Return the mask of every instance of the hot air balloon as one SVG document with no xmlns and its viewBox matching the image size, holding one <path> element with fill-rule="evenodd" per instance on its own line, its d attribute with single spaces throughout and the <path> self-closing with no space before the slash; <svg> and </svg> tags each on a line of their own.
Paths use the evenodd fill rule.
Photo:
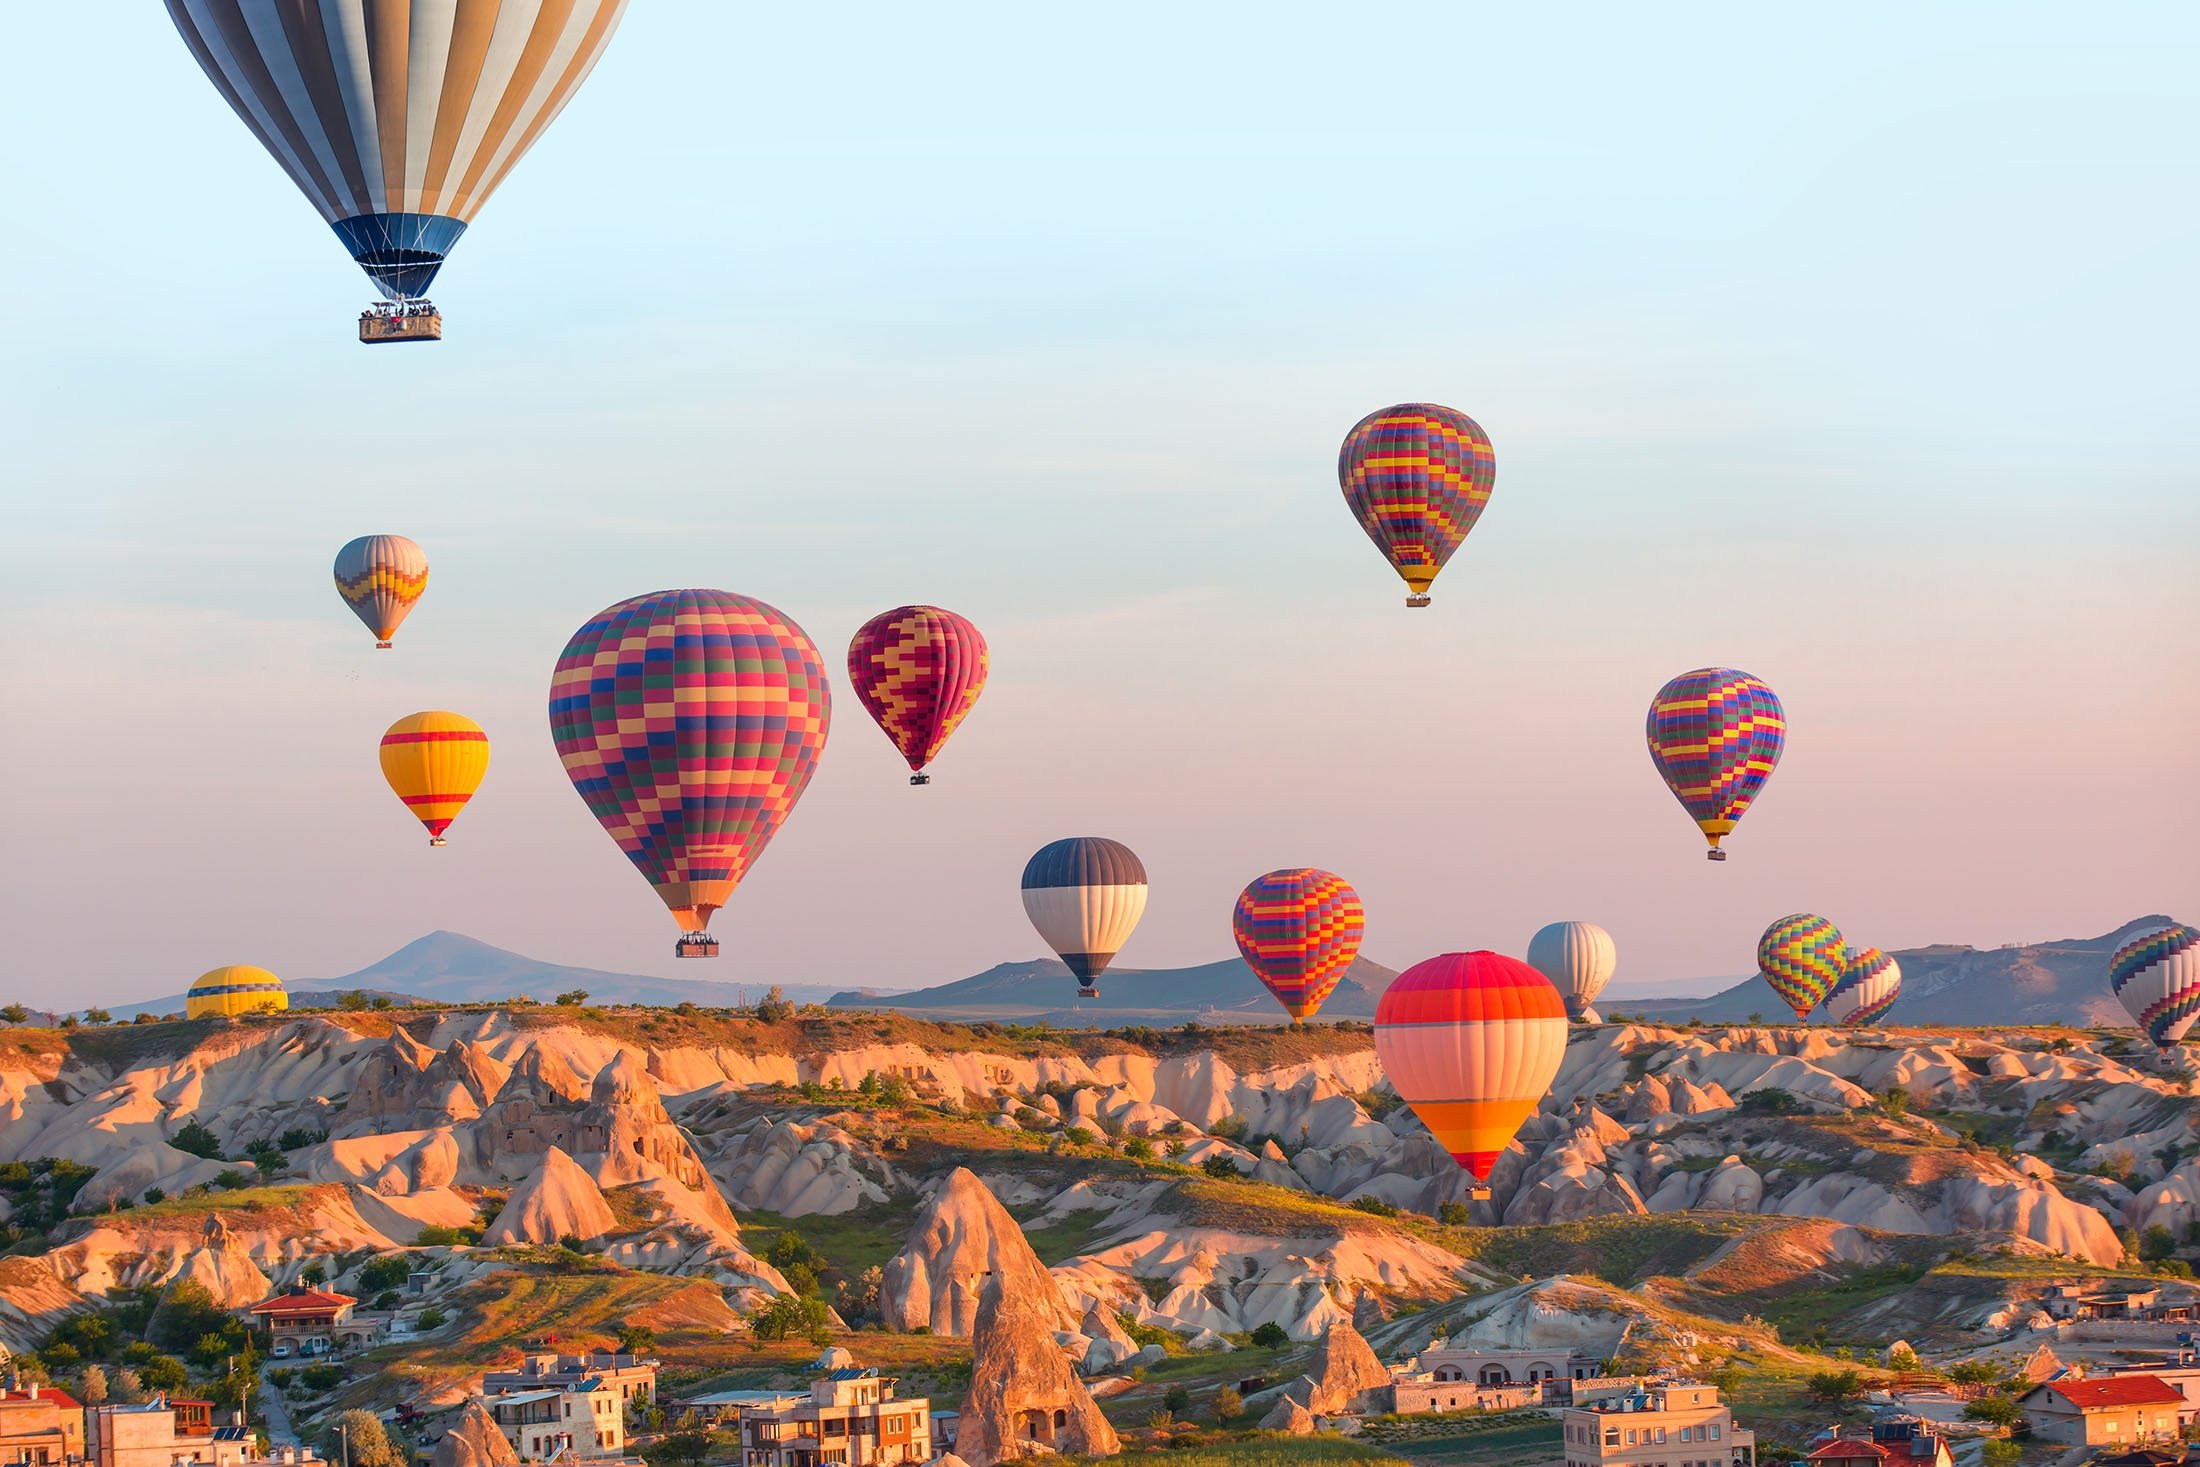
<svg viewBox="0 0 2200 1467">
<path fill-rule="evenodd" d="M 1785 717 L 1777 695 L 1758 678 L 1731 668 L 1702 668 L 1681 675 L 1664 684 L 1650 706 L 1645 729 L 1650 754 L 1661 776 L 1709 841 L 1708 859 L 1719 862 L 1727 858 L 1719 843 L 1745 813 L 1778 763 L 1784 745 Z"/>
<path fill-rule="evenodd" d="M 283 0 L 166 0 L 171 17 L 208 79 L 328 224 L 390 305 L 370 309 L 359 329 L 364 342 L 439 339 L 440 319 L 423 299 L 441 264 L 481 207 L 582 84 L 618 26 L 626 0 Z"/>
<path fill-rule="evenodd" d="M 1527 962 L 1549 979 L 1563 997 L 1570 1017 L 1577 1022 L 1595 1024 L 1602 1022 L 1591 1005 L 1616 971 L 1616 947 L 1608 932 L 1596 924 L 1577 921 L 1563 921 L 1547 925 L 1535 932 L 1528 947 Z"/>
<path fill-rule="evenodd" d="M 2113 992 L 2154 1044 L 2165 1052 L 2175 1049 L 2200 1016 L 2200 932 L 2185 924 L 2166 923 L 2146 928 L 2122 943 L 2109 960 L 2109 977 Z"/>
<path fill-rule="evenodd" d="M 352 539 L 338 552 L 333 570 L 338 593 L 355 614 L 375 635 L 377 649 L 390 649 L 394 634 L 423 594 L 428 580 L 428 563 L 420 547 L 407 537 L 391 535 L 370 535 Z"/>
<path fill-rule="evenodd" d="M 1839 981 L 1848 957 L 1845 942 L 1837 927 L 1826 918 L 1811 914 L 1794 914 L 1778 920 L 1765 930 L 1757 947 L 1760 972 L 1782 1000 L 1793 1008 L 1799 1021 L 1804 1021 Z"/>
<path fill-rule="evenodd" d="M 990 658 L 985 640 L 973 622 L 938 607 L 911 604 L 874 616 L 859 629 L 848 648 L 848 670 L 858 698 L 910 765 L 912 786 L 928 784 L 930 777 L 922 772 L 977 702 L 987 678 Z"/>
<path fill-rule="evenodd" d="M 583 801 L 670 909 L 683 934 L 675 949 L 680 957 L 712 957 L 719 949 L 707 926 L 775 834 L 807 787 L 826 742 L 830 720 L 830 685 L 817 649 L 800 627 L 761 600 L 717 590 L 669 590 L 625 600 L 594 616 L 574 634 L 558 660 L 549 695 L 550 728 L 566 772 Z"/>
<path fill-rule="evenodd" d="M 397 720 L 381 738 L 380 767 L 391 788 L 428 830 L 432 847 L 446 845 L 444 833 L 481 784 L 489 764 L 491 746 L 483 730 L 468 717 L 448 711 L 421 711 Z"/>
<path fill-rule="evenodd" d="M 1041 848 L 1028 860 L 1021 879 L 1023 905 L 1034 927 L 1078 979 L 1081 998 L 1097 997 L 1096 980 L 1139 924 L 1148 894 L 1147 874 L 1138 857 L 1123 843 L 1097 836 L 1059 839 Z"/>
<path fill-rule="evenodd" d="M 1865 947 L 1849 955 L 1839 978 L 1824 1000 L 1825 1017 L 1834 1025 L 1855 1028 L 1875 1024 L 1883 1018 L 1899 997 L 1902 976 L 1898 962 L 1875 947 Z"/>
<path fill-rule="evenodd" d="M 1364 928 L 1364 912 L 1354 889 L 1338 875 L 1314 868 L 1288 868 L 1270 872 L 1249 883 L 1235 903 L 1232 920 L 1233 935 L 1245 961 L 1296 1022 L 1313 1017 L 1356 959 Z"/>
<path fill-rule="evenodd" d="M 1495 472 L 1493 448 L 1485 432 L 1466 414 L 1434 404 L 1407 402 L 1369 414 L 1355 425 L 1339 450 L 1338 475 L 1345 498 L 1367 534 L 1409 587 L 1408 607 L 1427 607 L 1429 586 L 1477 522 L 1492 492 Z"/>
<path fill-rule="evenodd" d="M 1441 955 L 1414 965 L 1396 978 L 1380 998 L 1373 1031 L 1378 1058 L 1395 1090 L 1475 1181 L 1474 1198 L 1488 1199 L 1487 1181 L 1495 1161 L 1549 1089 L 1566 1052 L 1568 1020 L 1564 1000 L 1545 977 L 1523 962 L 1485 950 Z"/>
<path fill-rule="evenodd" d="M 263 968 L 250 965 L 226 965 L 206 972 L 192 984 L 186 995 L 186 1017 L 192 1019 L 215 1017 L 233 1018 L 256 1012 L 282 1012 L 288 1009 L 287 991 L 277 975 Z"/>
</svg>

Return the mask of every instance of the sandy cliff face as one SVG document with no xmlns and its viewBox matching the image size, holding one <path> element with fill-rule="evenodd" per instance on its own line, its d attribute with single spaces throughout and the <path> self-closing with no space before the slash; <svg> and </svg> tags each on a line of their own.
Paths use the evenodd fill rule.
<svg viewBox="0 0 2200 1467">
<path fill-rule="evenodd" d="M 880 1315 L 889 1328 L 904 1331 L 925 1328 L 936 1334 L 968 1336 L 976 1323 L 981 1292 L 988 1280 L 1006 1281 L 1021 1312 L 1041 1318 L 1047 1331 L 1075 1330 L 1079 1323 L 1014 1219 L 972 1171 L 959 1166 L 948 1175 L 921 1211 L 904 1247 L 885 1267 L 880 1293 Z"/>
</svg>

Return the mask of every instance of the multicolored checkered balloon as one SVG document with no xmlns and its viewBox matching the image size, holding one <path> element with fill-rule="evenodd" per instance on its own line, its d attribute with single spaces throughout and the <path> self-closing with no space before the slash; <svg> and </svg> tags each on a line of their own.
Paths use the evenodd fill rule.
<svg viewBox="0 0 2200 1467">
<path fill-rule="evenodd" d="M 1679 675 L 1665 684 L 1654 698 L 1646 719 L 1646 742 L 1660 776 L 1706 836 L 1712 861 L 1727 859 L 1720 843 L 1751 805 L 1776 766 L 1784 747 L 1786 720 L 1779 699 L 1763 681 L 1733 668 L 1703 668 Z"/>
<path fill-rule="evenodd" d="M 2110 958 L 2109 973 L 2112 990 L 2153 1043 L 2165 1051 L 2175 1048 L 2200 1018 L 2200 932 L 2185 924 L 2169 923 L 2148 928 L 2125 941 Z"/>
<path fill-rule="evenodd" d="M 977 702 L 989 672 L 989 652 L 983 636 L 970 620 L 942 608 L 911 604 L 870 618 L 857 632 L 848 650 L 848 673 L 859 700 L 904 757 L 912 773 L 911 784 L 929 783 L 922 771 Z"/>
<path fill-rule="evenodd" d="M 1793 1008 L 1799 1021 L 1806 1019 L 1839 981 L 1847 961 L 1847 949 L 1840 930 L 1827 918 L 1811 914 L 1795 914 L 1781 918 L 1765 930 L 1757 949 L 1759 970 L 1778 995 Z"/>
<path fill-rule="evenodd" d="M 567 774 L 590 810 L 664 901 L 684 933 L 701 934 L 772 838 L 807 787 L 826 742 L 830 720 L 830 685 L 815 646 L 800 627 L 763 601 L 717 590 L 670 590 L 625 600 L 593 617 L 573 635 L 558 661 L 549 694 L 550 728 Z M 683 943 L 682 954 L 716 949 Z"/>
<path fill-rule="evenodd" d="M 1338 875 L 1315 868 L 1289 868 L 1270 872 L 1251 881 L 1236 901 L 1232 918 L 1233 934 L 1243 958 L 1295 1021 L 1313 1018 L 1357 957 L 1364 929 L 1364 911 L 1354 889 Z"/>
<path fill-rule="evenodd" d="M 1824 1000 L 1825 1017 L 1836 1025 L 1853 1028 L 1874 1025 L 1886 1015 L 1901 994 L 1902 974 L 1898 961 L 1869 945 L 1849 955 L 1838 980 Z"/>
<path fill-rule="evenodd" d="M 1406 403 L 1368 414 L 1355 425 L 1340 448 L 1337 473 L 1345 498 L 1366 533 L 1410 587 L 1407 606 L 1427 606 L 1429 586 L 1480 518 L 1494 488 L 1494 452 L 1488 436 L 1470 417 L 1454 409 L 1427 403 Z"/>
</svg>

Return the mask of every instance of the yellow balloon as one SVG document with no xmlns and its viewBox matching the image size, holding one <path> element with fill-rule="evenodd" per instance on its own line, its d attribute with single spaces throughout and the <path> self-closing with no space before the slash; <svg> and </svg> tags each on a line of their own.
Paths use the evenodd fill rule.
<svg viewBox="0 0 2200 1467">
<path fill-rule="evenodd" d="M 196 980 L 187 993 L 186 1012 L 188 1018 L 233 1017 L 252 1012 L 280 1012 L 288 1009 L 287 993 L 277 976 L 264 968 L 248 965 L 227 965 L 209 971 Z"/>
<path fill-rule="evenodd" d="M 422 711 L 400 719 L 381 737 L 380 764 L 389 786 L 429 831 L 431 845 L 445 845 L 444 832 L 481 784 L 489 764 L 490 746 L 484 731 L 470 719 L 449 711 Z"/>
</svg>

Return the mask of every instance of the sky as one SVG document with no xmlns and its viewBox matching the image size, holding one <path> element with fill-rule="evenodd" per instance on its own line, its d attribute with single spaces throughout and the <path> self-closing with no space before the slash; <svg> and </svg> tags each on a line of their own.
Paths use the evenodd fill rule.
<svg viewBox="0 0 2200 1467">
<path fill-rule="evenodd" d="M 158 5 L 30 7 L 13 25 L 29 65 L 0 96 L 9 214 L 0 378 L 8 532 L 0 541 L 0 759 L 15 775 L 0 855 L 0 995 L 56 1007 L 165 995 L 226 961 L 305 978 L 345 974 L 438 927 L 569 964 L 740 981 L 930 984 L 1044 952 L 1016 896 L 1024 859 L 1059 835 L 1113 835 L 1144 857 L 1154 892 L 1121 964 L 1148 968 L 1223 957 L 1238 888 L 1273 866 L 1328 866 L 1363 894 L 1369 957 L 1395 967 L 1461 947 L 1520 953 L 1545 921 L 1593 919 L 1614 932 L 1623 982 L 1747 974 L 1760 929 L 1791 910 L 1825 912 L 1858 944 L 2002 943 L 2099 934 L 2145 912 L 2200 913 L 2200 412 L 2200 166 L 2190 7 L 1934 6 L 1929 12 L 1394 5 L 1376 27 L 1326 5 L 785 7 L 637 0 L 596 73 L 474 224 L 436 285 L 443 344 L 368 352 L 352 339 L 364 278 L 203 77 Z M 564 639 L 606 604 L 683 584 L 755 594 L 794 617 L 837 670 L 855 627 L 887 606 L 928 600 L 974 618 L 993 647 L 987 691 L 919 790 L 841 679 L 829 745 L 810 790 L 723 915 L 716 964 L 674 962 L 672 922 L 565 783 L 543 702 Z M 1335 448 L 1363 413 L 1405 399 L 1458 406 L 1492 435 L 1499 469 L 1490 508 L 1418 612 L 1342 504 Z M 1650 767 L 1641 719 L 1666 677 L 1715 663 L 1764 677 L 1789 712 L 1788 753 L 1719 867 Z M 474 716 L 495 747 L 482 790 L 435 851 L 380 780 L 375 743 L 400 714 L 441 706 Z M 373 531 L 418 539 L 433 579 L 392 652 L 378 653 L 330 586 L 335 548 Z"/>
</svg>

